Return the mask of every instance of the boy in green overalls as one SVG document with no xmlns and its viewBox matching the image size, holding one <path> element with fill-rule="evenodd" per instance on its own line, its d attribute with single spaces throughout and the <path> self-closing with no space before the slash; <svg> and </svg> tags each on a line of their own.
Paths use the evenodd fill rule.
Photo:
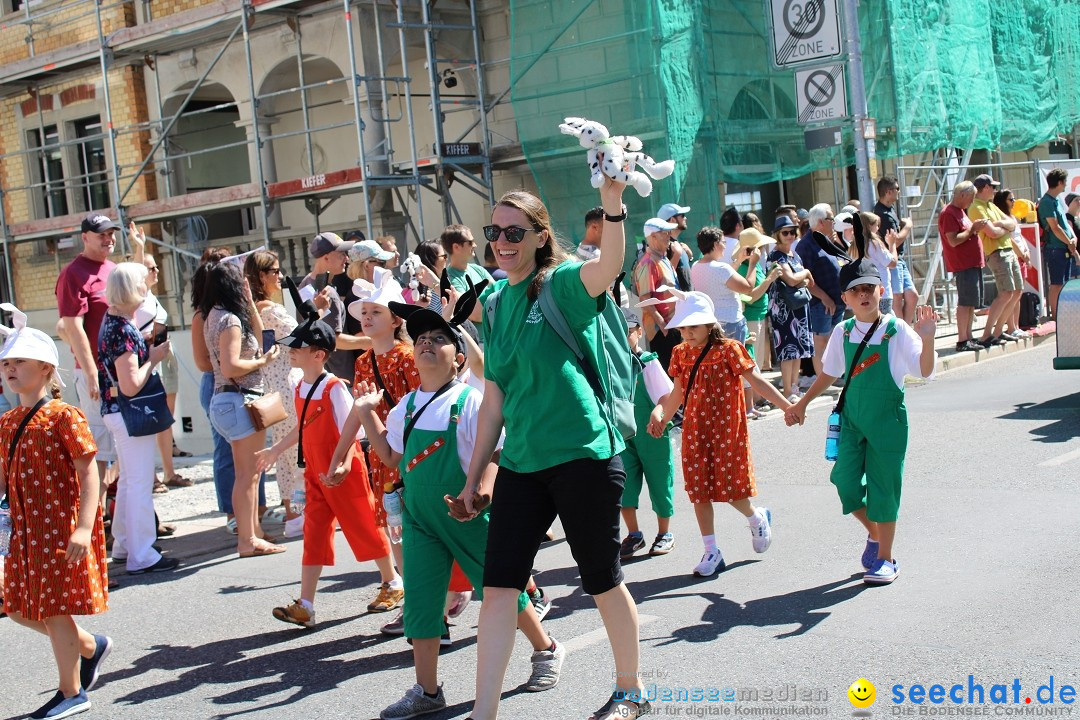
<svg viewBox="0 0 1080 720">
<path fill-rule="evenodd" d="M 407 601 L 404 606 L 404 632 L 412 641 L 417 683 L 403 697 L 380 713 L 382 720 L 402 719 L 445 709 L 446 703 L 437 674 L 439 643 L 444 630 L 444 604 L 453 560 L 457 561 L 481 600 L 488 527 L 487 499 L 477 498 L 473 506 L 483 508 L 474 518 L 466 519 L 464 503 L 456 498 L 465 484 L 482 394 L 455 377 L 465 364 L 466 350 L 461 331 L 427 308 L 404 308 L 393 302 L 391 310 L 407 317 L 406 330 L 415 341 L 414 359 L 421 381 L 419 389 L 405 396 L 389 414 L 385 428 L 374 411 L 383 394 L 372 383 L 361 383 L 354 407 L 366 431 L 371 447 L 387 465 L 399 465 L 404 484 L 403 545 Z M 535 692 L 549 689 L 557 685 L 565 650 L 545 633 L 526 593 L 521 593 L 518 600 L 518 626 L 533 645 L 532 672 L 523 689 Z M 488 472 L 498 470 L 493 461 Z"/>
<path fill-rule="evenodd" d="M 642 333 L 640 320 L 629 310 L 624 309 L 630 347 L 634 353 L 632 368 L 636 376 L 635 413 L 639 433 L 626 441 L 626 448 L 620 453 L 626 474 L 621 513 L 628 533 L 621 543 L 620 556 L 626 559 L 645 547 L 645 540 L 637 521 L 637 512 L 643 480 L 647 483 L 652 508 L 657 516 L 657 535 L 649 550 L 649 555 L 665 555 L 675 547 L 675 538 L 669 529 L 674 510 L 674 456 L 669 434 L 670 423 L 658 439 L 645 432 L 653 408 L 664 400 L 673 388 L 673 384 L 654 353 L 642 353 L 637 349 Z"/>
<path fill-rule="evenodd" d="M 844 300 L 855 316 L 835 327 L 823 357 L 822 371 L 805 396 L 785 412 L 788 425 L 804 422 L 806 406 L 839 377 L 847 373 L 838 456 L 830 477 L 841 499 L 844 514 L 852 514 L 867 528 L 868 538 L 862 557 L 865 584 L 890 584 L 900 571 L 893 552 L 908 434 L 907 412 L 904 402 L 904 376 L 909 375 L 930 379 L 934 374 L 936 359 L 934 344 L 937 317 L 931 306 L 917 307 L 914 328 L 890 314 L 881 314 L 878 304 L 882 293 L 880 273 L 870 260 L 860 260 L 843 266 L 839 278 Z M 865 337 L 870 336 L 861 353 L 857 352 Z"/>
</svg>

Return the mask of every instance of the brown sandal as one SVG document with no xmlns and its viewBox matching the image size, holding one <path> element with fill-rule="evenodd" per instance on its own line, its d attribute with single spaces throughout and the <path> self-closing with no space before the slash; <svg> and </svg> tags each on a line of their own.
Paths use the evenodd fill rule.
<svg viewBox="0 0 1080 720">
<path fill-rule="evenodd" d="M 169 492 L 168 486 L 155 476 L 153 487 L 153 494 L 163 494 Z"/>
<path fill-rule="evenodd" d="M 185 478 L 177 473 L 175 473 L 164 483 L 167 487 L 176 488 L 190 487 L 196 484 L 192 480 Z"/>
</svg>

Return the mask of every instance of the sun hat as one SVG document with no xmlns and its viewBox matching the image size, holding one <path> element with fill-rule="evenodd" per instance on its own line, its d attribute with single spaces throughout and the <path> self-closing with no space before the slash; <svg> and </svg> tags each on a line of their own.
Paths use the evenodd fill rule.
<svg viewBox="0 0 1080 720">
<path fill-rule="evenodd" d="M 348 313 L 358 320 L 362 319 L 361 311 L 363 303 L 372 303 L 389 308 L 390 302 L 405 303 L 401 286 L 388 272 L 378 287 L 373 283 L 360 279 L 355 280 L 353 284 L 353 293 L 358 299 L 348 305 Z"/>
<path fill-rule="evenodd" d="M 776 240 L 763 234 L 755 228 L 747 228 L 742 231 L 739 236 L 738 246 L 740 250 L 759 248 L 771 244 L 775 244 Z"/>
<path fill-rule="evenodd" d="M 852 213 L 844 211 L 835 215 L 834 220 L 834 228 L 836 231 L 841 232 L 852 227 L 851 221 L 852 217 Z"/>
<path fill-rule="evenodd" d="M 684 292 L 677 289 L 662 285 L 656 288 L 656 293 L 669 292 L 675 301 L 675 310 L 671 319 L 666 325 L 666 329 L 702 325 L 713 325 L 718 323 L 713 302 L 709 296 L 699 291 Z M 653 305 L 670 303 L 671 299 L 660 300 L 654 297 L 637 303 L 637 308 Z"/>
<path fill-rule="evenodd" d="M 62 387 L 66 387 L 59 375 L 59 360 L 57 347 L 52 338 L 43 331 L 26 326 L 27 316 L 11 303 L 0 303 L 0 309 L 11 312 L 13 317 L 13 327 L 0 326 L 0 334 L 5 335 L 6 339 L 0 351 L 0 359 L 23 359 L 36 360 L 50 364 L 54 369 L 51 377 Z"/>
</svg>

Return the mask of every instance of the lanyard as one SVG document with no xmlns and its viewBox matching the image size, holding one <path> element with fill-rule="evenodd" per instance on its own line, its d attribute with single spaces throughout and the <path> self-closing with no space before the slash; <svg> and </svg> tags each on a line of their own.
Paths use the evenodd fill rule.
<svg viewBox="0 0 1080 720">
<path fill-rule="evenodd" d="M 310 402 L 316 389 L 328 374 L 324 371 L 312 385 L 307 394 L 304 403 L 298 425 L 298 436 L 297 465 L 300 469 L 306 467 L 303 451 L 303 437 L 304 419 Z"/>
<path fill-rule="evenodd" d="M 407 444 L 409 436 L 419 418 L 431 403 L 435 401 L 439 396 L 443 394 L 458 383 L 456 376 L 439 389 L 435 393 L 421 408 L 414 413 L 410 415 L 409 419 L 403 432 L 402 445 L 403 451 Z"/>
</svg>

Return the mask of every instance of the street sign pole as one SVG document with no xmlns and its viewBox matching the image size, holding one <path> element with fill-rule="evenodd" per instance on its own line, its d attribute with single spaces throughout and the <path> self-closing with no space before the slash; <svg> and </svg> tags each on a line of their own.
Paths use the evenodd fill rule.
<svg viewBox="0 0 1080 720">
<path fill-rule="evenodd" d="M 865 84 L 863 70 L 858 18 L 857 0 L 843 0 L 843 14 L 848 61 L 851 109 L 854 119 L 854 129 L 853 134 L 855 149 L 858 191 L 859 197 L 864 208 L 872 207 L 876 196 L 869 167 L 871 158 L 864 130 L 868 112 Z"/>
</svg>

